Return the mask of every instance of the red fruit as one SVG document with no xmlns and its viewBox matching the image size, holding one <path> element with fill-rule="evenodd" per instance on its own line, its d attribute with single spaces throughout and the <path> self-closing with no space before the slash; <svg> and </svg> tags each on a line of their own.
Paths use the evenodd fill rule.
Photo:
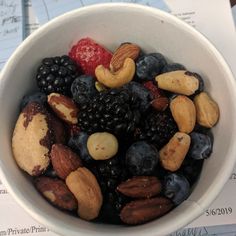
<svg viewBox="0 0 236 236">
<path fill-rule="evenodd" d="M 144 86 L 145 87 L 150 91 L 153 96 L 154 99 L 163 96 L 163 91 L 156 86 L 152 81 L 147 81 L 149 82 L 146 82 L 143 84 Z"/>
<path fill-rule="evenodd" d="M 80 40 L 79 40 L 77 44 L 73 46 L 69 53 L 69 55 L 72 59 L 76 61 L 76 62 L 81 68 L 84 74 L 90 75 L 94 76 L 95 70 L 95 69 L 98 65 L 102 65 L 107 68 L 109 67 L 110 61 L 112 57 L 112 53 L 91 39 L 89 38 L 84 38 Z"/>
</svg>

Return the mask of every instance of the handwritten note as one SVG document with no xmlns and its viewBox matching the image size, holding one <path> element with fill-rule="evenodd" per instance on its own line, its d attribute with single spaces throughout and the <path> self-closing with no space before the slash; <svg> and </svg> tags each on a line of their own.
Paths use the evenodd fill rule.
<svg viewBox="0 0 236 236">
<path fill-rule="evenodd" d="M 36 11 L 37 16 L 41 25 L 45 23 L 51 19 L 61 14 L 74 9 L 81 7 L 98 3 L 119 2 L 123 2 L 134 3 L 151 6 L 156 7 L 163 10 L 168 11 L 168 8 L 164 0 L 111 0 L 60 0 L 32 0 L 33 6 Z"/>
<path fill-rule="evenodd" d="M 19 45 L 23 38 L 22 22 L 22 4 L 21 0 L 0 0 L 0 70 L 1 70 L 3 66 L 12 53 L 18 45 Z"/>
</svg>

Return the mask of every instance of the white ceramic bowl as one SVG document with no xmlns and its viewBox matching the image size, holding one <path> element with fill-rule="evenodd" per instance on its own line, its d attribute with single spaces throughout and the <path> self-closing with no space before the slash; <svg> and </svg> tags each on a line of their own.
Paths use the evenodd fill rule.
<svg viewBox="0 0 236 236">
<path fill-rule="evenodd" d="M 91 235 L 95 236 L 114 235 L 121 235 L 150 236 L 165 235 L 178 229 L 188 224 L 202 213 L 216 197 L 228 179 L 235 162 L 236 152 L 236 141 L 235 137 L 236 129 L 236 89 L 234 79 L 227 65 L 221 55 L 207 39 L 191 27 L 174 17 L 159 10 L 139 5 L 118 3 L 114 4 L 101 4 L 76 10 L 59 17 L 42 27 L 25 40 L 18 48 L 12 56 L 1 73 L 0 86 L 0 105 L 1 109 L 0 128 L 0 153 L 1 178 L 4 184 L 17 202 L 35 219 L 59 234 L 72 236 L 79 235 Z M 190 70 L 201 74 L 204 78 L 206 89 L 219 104 L 221 114 L 219 124 L 213 129 L 214 137 L 214 150 L 209 160 L 205 161 L 199 181 L 188 199 L 168 214 L 159 219 L 143 225 L 132 227 L 114 226 L 87 222 L 63 213 L 50 205 L 39 195 L 28 178 L 17 166 L 13 158 L 11 148 L 11 138 L 14 125 L 18 114 L 20 101 L 24 94 L 33 89 L 35 85 L 34 77 L 36 69 L 41 59 L 45 57 L 64 54 L 68 52 L 72 44 L 81 38 L 87 36 L 92 37 L 112 50 L 123 42 L 135 42 L 148 52 L 161 52 L 172 61 L 182 63 Z"/>
</svg>

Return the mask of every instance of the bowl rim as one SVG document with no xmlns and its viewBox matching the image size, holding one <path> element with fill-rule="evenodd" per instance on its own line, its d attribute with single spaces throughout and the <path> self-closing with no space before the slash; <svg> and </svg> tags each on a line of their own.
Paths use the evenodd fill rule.
<svg viewBox="0 0 236 236">
<path fill-rule="evenodd" d="M 11 66 L 14 62 L 15 57 L 18 57 L 24 49 L 28 47 L 28 44 L 33 44 L 34 39 L 36 39 L 40 37 L 41 32 L 48 31 L 56 25 L 58 25 L 66 19 L 74 16 L 92 11 L 92 12 L 100 9 L 123 8 L 129 9 L 130 8 L 144 11 L 156 15 L 160 16 L 178 27 L 190 31 L 188 32 L 196 37 L 207 46 L 208 50 L 212 52 L 223 67 L 224 71 L 227 76 L 228 82 L 231 86 L 232 90 L 236 91 L 236 83 L 232 73 L 224 58 L 215 47 L 207 38 L 194 28 L 171 14 L 155 8 L 138 4 L 130 3 L 101 3 L 79 8 L 68 12 L 56 17 L 43 25 L 24 40 L 13 53 L 5 65 L 0 73 L 0 107 L 3 102 L 1 96 L 6 78 L 3 76 L 11 70 Z M 190 201 L 195 206 L 192 212 L 190 212 L 188 217 L 183 218 L 179 220 L 168 229 L 165 231 L 168 233 L 174 232 L 180 228 L 185 226 L 202 214 L 202 213 L 214 200 L 218 195 L 225 184 L 227 182 L 236 162 L 236 158 L 232 155 L 236 153 L 236 145 L 230 148 L 229 152 L 232 156 L 227 161 L 227 165 L 223 166 L 224 171 L 218 179 L 216 176 L 217 184 L 206 193 L 208 194 L 207 198 L 201 200 L 201 204 L 194 201 Z M 16 191 L 11 187 L 11 183 L 7 180 L 7 176 L 4 170 L 0 167 L 0 177 L 4 185 L 17 203 L 37 221 L 55 232 L 59 234 L 66 233 L 70 233 L 69 229 L 65 229 L 62 224 L 56 224 L 56 223 L 46 219 L 46 217 L 40 214 L 41 212 L 38 208 L 32 207 L 31 202 L 21 196 L 20 191 Z M 153 230 L 147 231 L 146 229 L 145 233 L 150 236 L 154 236 L 157 234 Z M 129 231 L 128 235 L 133 235 L 140 236 L 144 234 L 144 231 L 136 232 L 133 234 Z M 106 235 L 111 234 L 106 232 L 99 233 L 94 231 L 94 235 Z M 236 103 L 234 103 L 233 116 L 236 117 Z M 236 125 L 234 125 L 232 129 L 232 133 L 236 132 Z M 120 235 L 124 232 L 117 232 L 112 235 Z"/>
</svg>

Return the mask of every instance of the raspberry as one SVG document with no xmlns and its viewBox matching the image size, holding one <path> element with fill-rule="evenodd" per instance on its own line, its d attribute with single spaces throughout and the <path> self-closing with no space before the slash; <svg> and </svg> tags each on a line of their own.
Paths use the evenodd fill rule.
<svg viewBox="0 0 236 236">
<path fill-rule="evenodd" d="M 152 81 L 147 81 L 149 82 L 146 82 L 143 84 L 144 86 L 145 87 L 150 91 L 153 96 L 154 99 L 163 96 L 163 94 L 162 90 L 157 87 Z"/>
<path fill-rule="evenodd" d="M 69 53 L 69 55 L 72 59 L 76 61 L 77 63 L 81 68 L 84 73 L 85 74 L 94 76 L 95 70 L 95 69 L 98 65 L 102 65 L 107 68 L 109 67 L 110 61 L 112 57 L 112 53 L 91 39 L 89 38 L 83 38 L 75 45 L 72 48 Z"/>
</svg>

